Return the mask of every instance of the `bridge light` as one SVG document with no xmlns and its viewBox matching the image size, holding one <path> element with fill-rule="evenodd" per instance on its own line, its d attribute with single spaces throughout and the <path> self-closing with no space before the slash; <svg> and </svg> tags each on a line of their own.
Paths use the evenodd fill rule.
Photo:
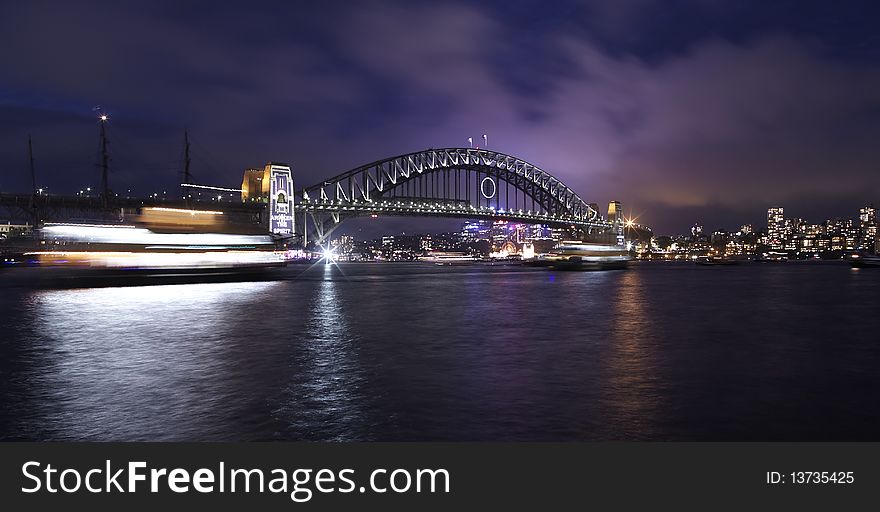
<svg viewBox="0 0 880 512">
<path fill-rule="evenodd" d="M 322 248 L 322 259 L 327 263 L 333 263 L 337 260 L 337 256 L 332 248 Z"/>
</svg>

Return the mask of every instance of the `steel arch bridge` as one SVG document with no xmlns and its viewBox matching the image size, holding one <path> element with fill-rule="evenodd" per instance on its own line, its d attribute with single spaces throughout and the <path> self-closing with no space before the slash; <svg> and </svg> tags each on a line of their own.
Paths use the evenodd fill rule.
<svg viewBox="0 0 880 512">
<path fill-rule="evenodd" d="M 502 220 L 573 228 L 583 233 L 609 233 L 614 226 L 601 217 L 598 212 L 559 179 L 538 167 L 515 157 L 486 149 L 462 148 L 443 148 L 426 150 L 392 157 L 367 164 L 298 191 L 294 203 L 297 231 L 304 234 L 304 245 L 311 241 L 321 244 L 344 218 L 369 215 L 435 216 Z"/>
</svg>

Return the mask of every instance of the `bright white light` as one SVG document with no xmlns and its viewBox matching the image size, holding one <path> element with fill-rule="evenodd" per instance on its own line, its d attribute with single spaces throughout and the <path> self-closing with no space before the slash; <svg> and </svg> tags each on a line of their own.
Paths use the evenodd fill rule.
<svg viewBox="0 0 880 512">
<path fill-rule="evenodd" d="M 322 248 L 322 259 L 327 263 L 332 263 L 336 261 L 338 257 L 335 253 L 334 249 L 328 248 Z"/>
<path fill-rule="evenodd" d="M 285 253 L 274 251 L 219 251 L 180 253 L 153 253 L 86 251 L 40 251 L 40 252 L 25 253 L 30 256 L 39 256 L 41 264 L 52 266 L 56 265 L 101 268 L 175 269 L 200 268 L 222 268 L 261 265 L 283 264 L 286 260 Z"/>
<path fill-rule="evenodd" d="M 224 246 L 247 245 L 264 245 L 273 243 L 270 235 L 245 235 L 218 233 L 156 233 L 147 229 L 132 226 L 80 225 L 50 224 L 43 227 L 43 233 L 48 239 L 78 242 L 156 245 L 195 245 L 206 246 L 217 245 Z"/>
<path fill-rule="evenodd" d="M 199 210 L 180 209 L 176 208 L 156 207 L 148 207 L 143 210 L 156 211 L 172 212 L 181 213 L 188 213 L 192 215 L 202 214 L 213 215 L 223 215 L 223 212 L 219 211 Z"/>
<path fill-rule="evenodd" d="M 100 117 L 101 122 L 109 120 L 108 119 L 108 116 L 106 114 L 102 114 Z"/>
</svg>

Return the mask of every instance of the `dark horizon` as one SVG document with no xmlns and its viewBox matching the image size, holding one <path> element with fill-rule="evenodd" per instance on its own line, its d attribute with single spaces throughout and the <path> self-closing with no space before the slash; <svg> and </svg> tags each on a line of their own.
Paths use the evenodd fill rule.
<svg viewBox="0 0 880 512">
<path fill-rule="evenodd" d="M 244 168 L 275 160 L 291 162 L 298 189 L 373 160 L 430 147 L 459 147 L 488 133 L 490 149 L 517 156 L 549 171 L 603 210 L 610 200 L 621 200 L 626 211 L 661 234 L 685 233 L 696 222 L 711 230 L 764 225 L 767 207 L 784 206 L 787 214 L 817 223 L 833 217 L 857 217 L 859 207 L 880 203 L 880 153 L 876 141 L 880 128 L 880 38 L 872 25 L 879 8 L 875 3 L 761 2 L 560 2 L 549 9 L 539 3 L 395 1 L 334 7 L 284 3 L 237 7 L 164 3 L 140 6 L 96 2 L 86 5 L 36 3 L 3 8 L 0 27 L 17 44 L 0 47 L 0 113 L 5 121 L 0 129 L 0 192 L 30 191 L 26 138 L 33 135 L 38 184 L 57 194 L 99 185 L 97 105 L 110 115 L 111 188 L 146 195 L 165 190 L 176 195 L 182 164 L 183 129 L 190 130 L 195 182 L 237 187 Z M 428 223 L 417 219 L 400 224 L 417 232 Z"/>
</svg>

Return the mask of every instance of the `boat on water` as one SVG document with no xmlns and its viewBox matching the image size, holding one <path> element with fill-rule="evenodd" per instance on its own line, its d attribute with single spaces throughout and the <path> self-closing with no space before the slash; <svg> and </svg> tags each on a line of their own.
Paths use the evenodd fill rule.
<svg viewBox="0 0 880 512">
<path fill-rule="evenodd" d="M 717 256 L 700 256 L 695 261 L 696 265 L 709 266 L 723 266 L 738 265 L 746 260 L 740 258 Z"/>
<path fill-rule="evenodd" d="M 475 256 L 460 252 L 446 252 L 436 251 L 424 256 L 418 258 L 422 261 L 431 262 L 439 266 L 470 265 L 479 261 Z"/>
<path fill-rule="evenodd" d="M 854 253 L 849 258 L 850 265 L 854 268 L 880 268 L 880 255 L 865 253 Z"/>
<path fill-rule="evenodd" d="M 284 267 L 290 258 L 282 240 L 268 233 L 253 233 L 253 228 L 240 233 L 211 217 L 219 217 L 223 212 L 166 208 L 145 208 L 144 213 L 133 222 L 121 224 L 46 223 L 28 247 L 5 259 L 4 268 L 11 269 L 4 278 L 35 278 L 41 281 L 102 278 L 107 280 L 144 277 L 184 279 L 188 277 L 253 276 L 268 270 Z"/>
<path fill-rule="evenodd" d="M 770 252 L 759 255 L 754 261 L 758 263 L 783 263 L 789 261 L 788 253 L 784 252 L 780 252 L 770 251 Z"/>
<path fill-rule="evenodd" d="M 563 241 L 556 245 L 550 253 L 542 255 L 527 263 L 528 265 L 546 267 L 558 270 L 605 270 L 624 269 L 628 266 L 631 256 L 625 247 L 617 245 L 609 245 L 576 241 Z"/>
</svg>

